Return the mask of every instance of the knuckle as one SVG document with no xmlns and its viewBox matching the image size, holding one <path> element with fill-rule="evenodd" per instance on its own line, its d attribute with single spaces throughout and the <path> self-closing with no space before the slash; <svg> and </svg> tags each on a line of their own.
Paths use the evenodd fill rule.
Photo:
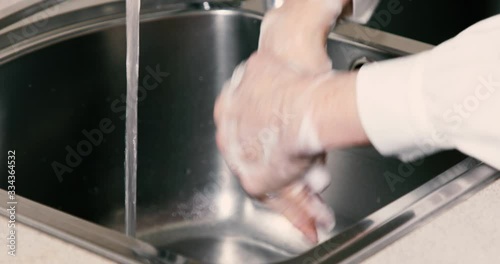
<svg viewBox="0 0 500 264">
<path fill-rule="evenodd" d="M 254 162 L 258 160 L 259 160 L 260 152 L 257 146 L 254 142 L 246 141 L 242 143 L 241 147 L 243 155 L 243 159 L 246 161 L 250 162 Z"/>
<path fill-rule="evenodd" d="M 262 196 L 264 192 L 262 187 L 258 184 L 257 184 L 255 180 L 248 179 L 251 178 L 251 177 L 240 175 L 239 180 L 240 178 L 240 183 L 242 187 L 249 196 L 253 197 L 257 197 Z"/>
</svg>

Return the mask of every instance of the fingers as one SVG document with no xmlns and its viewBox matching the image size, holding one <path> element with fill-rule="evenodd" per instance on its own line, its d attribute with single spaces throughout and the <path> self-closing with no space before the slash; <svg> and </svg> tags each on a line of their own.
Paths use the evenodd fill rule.
<svg viewBox="0 0 500 264">
<path fill-rule="evenodd" d="M 317 193 L 311 196 L 307 205 L 308 213 L 315 219 L 315 223 L 317 228 L 321 228 L 329 232 L 334 229 L 335 223 L 335 219 L 334 214 L 332 210 L 322 199 Z"/>
<path fill-rule="evenodd" d="M 242 173 L 238 176 L 242 186 L 249 195 L 253 197 L 261 197 L 267 193 L 281 191 L 283 186 L 287 186 L 299 180 L 311 165 L 311 161 L 306 159 L 300 160 L 295 160 L 289 159 L 285 156 L 280 156 L 276 155 L 275 158 L 266 164 L 263 162 L 255 163 L 245 171 L 247 174 Z"/>
<path fill-rule="evenodd" d="M 284 4 L 282 9 L 294 14 L 296 19 L 300 19 L 302 21 L 307 21 L 306 23 L 312 27 L 314 27 L 321 31 L 326 29 L 332 25 L 342 12 L 343 4 L 343 0 L 287 0 Z"/>
<path fill-rule="evenodd" d="M 235 92 L 236 92 L 241 83 L 245 73 L 246 63 L 242 61 L 236 68 L 233 72 L 231 79 L 224 84 L 223 88 L 214 105 L 213 117 L 215 124 L 218 129 L 216 135 L 216 143 L 220 150 L 224 153 L 224 145 L 225 141 L 224 139 L 226 136 L 225 129 L 221 129 L 222 123 L 223 118 L 229 119 L 228 115 L 231 115 L 232 111 L 228 111 Z"/>
<path fill-rule="evenodd" d="M 312 72 L 325 72 L 331 69 L 331 63 L 326 52 L 326 41 L 328 32 L 335 21 L 342 11 L 342 4 L 340 0 L 289 0 L 280 8 L 270 11 L 265 17 L 261 27 L 261 34 L 259 44 L 259 50 L 268 51 L 280 57 L 301 70 Z"/>
<path fill-rule="evenodd" d="M 308 212 L 307 206 L 309 197 L 309 194 L 303 186 L 295 186 L 283 190 L 278 197 L 263 200 L 263 203 L 275 211 L 281 213 L 286 218 L 298 229 L 304 234 L 307 239 L 313 243 L 317 243 L 318 239 L 316 230 L 315 219 Z"/>
<path fill-rule="evenodd" d="M 335 224 L 333 212 L 331 210 L 321 199 L 318 195 L 311 192 L 305 185 L 298 183 L 280 192 L 278 197 L 262 199 L 262 202 L 272 209 L 280 213 L 285 217 L 298 229 L 299 229 L 310 242 L 314 243 L 318 243 L 318 232 L 317 228 L 321 228 L 329 231 L 332 230 Z"/>
</svg>

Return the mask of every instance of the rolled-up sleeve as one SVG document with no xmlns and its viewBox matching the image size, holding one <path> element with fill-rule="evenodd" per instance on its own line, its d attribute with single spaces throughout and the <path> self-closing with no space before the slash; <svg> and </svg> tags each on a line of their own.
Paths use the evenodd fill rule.
<svg viewBox="0 0 500 264">
<path fill-rule="evenodd" d="M 362 124 L 372 144 L 382 155 L 395 156 L 407 161 L 441 150 L 455 148 L 500 169 L 500 14 L 475 24 L 454 38 L 424 53 L 364 66 L 358 74 L 356 87 L 359 112 Z"/>
</svg>

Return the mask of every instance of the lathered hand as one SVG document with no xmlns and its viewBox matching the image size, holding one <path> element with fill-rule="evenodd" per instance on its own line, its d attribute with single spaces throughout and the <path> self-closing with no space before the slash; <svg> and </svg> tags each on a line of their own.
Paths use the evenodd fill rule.
<svg viewBox="0 0 500 264">
<path fill-rule="evenodd" d="M 332 105 L 329 105 L 340 91 L 334 87 L 354 79 L 350 74 L 336 74 L 331 71 L 331 62 L 326 52 L 326 39 L 328 31 L 342 10 L 341 0 L 288 0 L 281 8 L 271 11 L 266 15 L 262 24 L 259 49 L 249 60 L 236 69 L 231 80 L 225 86 L 216 103 L 214 114 L 217 127 L 217 143 L 232 171 L 238 176 L 243 187 L 248 193 L 282 214 L 294 224 L 311 242 L 317 242 L 317 227 L 333 228 L 334 224 L 333 212 L 321 199 L 318 194 L 328 186 L 330 179 L 324 164 L 326 147 L 329 143 L 322 141 L 323 111 L 331 111 Z M 342 141 L 333 144 L 341 146 Z"/>
</svg>

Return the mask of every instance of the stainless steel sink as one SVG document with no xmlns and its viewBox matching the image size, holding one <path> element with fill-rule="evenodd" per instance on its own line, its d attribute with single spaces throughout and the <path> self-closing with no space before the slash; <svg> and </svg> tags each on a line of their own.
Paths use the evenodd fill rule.
<svg viewBox="0 0 500 264">
<path fill-rule="evenodd" d="M 455 151 L 444 152 L 410 164 L 381 156 L 371 147 L 344 149 L 331 152 L 328 162 L 333 181 L 323 196 L 336 213 L 337 225 L 331 233 L 321 233 L 322 244 L 315 246 L 307 244 L 298 232 L 284 218 L 267 210 L 247 197 L 227 169 L 215 145 L 212 115 L 213 103 L 220 89 L 236 65 L 257 49 L 261 16 L 253 12 L 233 9 L 199 10 L 180 5 L 165 6 L 144 6 L 141 27 L 140 81 L 142 88 L 139 97 L 138 198 L 138 238 L 155 247 L 156 251 L 143 258 L 114 249 L 96 250 L 101 244 L 90 249 L 122 262 L 131 261 L 169 262 L 181 259 L 206 263 L 268 263 L 273 262 L 304 263 L 352 261 L 360 260 L 405 233 L 428 216 L 480 188 L 497 177 L 496 171 Z M 17 149 L 17 174 L 16 193 L 35 202 L 24 201 L 31 208 L 20 212 L 20 219 L 51 234 L 56 235 L 87 248 L 101 236 L 98 231 L 82 240 L 82 233 L 99 227 L 66 215 L 73 216 L 119 232 L 124 231 L 124 123 L 126 83 L 125 74 L 125 29 L 123 25 L 123 5 L 120 1 L 55 16 L 34 36 L 24 37 L 20 28 L 0 37 L 1 123 L 1 146 Z M 428 45 L 351 24 L 342 24 L 329 36 L 328 49 L 335 69 L 350 70 L 364 62 L 382 60 L 428 49 Z M 49 210 L 39 204 L 57 209 L 58 220 L 51 219 L 51 215 L 34 213 Z M 80 230 L 56 224 L 78 221 Z M 116 239 L 107 244 L 119 243 L 121 235 L 113 233 Z M 0 188 L 6 189 L 6 181 L 1 181 Z"/>
</svg>

